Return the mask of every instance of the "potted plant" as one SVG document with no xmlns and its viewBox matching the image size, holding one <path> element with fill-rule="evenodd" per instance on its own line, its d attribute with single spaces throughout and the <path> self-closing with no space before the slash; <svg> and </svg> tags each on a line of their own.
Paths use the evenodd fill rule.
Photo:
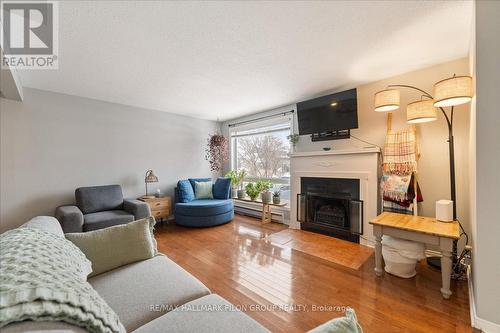
<svg viewBox="0 0 500 333">
<path fill-rule="evenodd" d="M 245 170 L 235 171 L 237 170 L 232 170 L 226 174 L 226 178 L 227 177 L 231 179 L 232 193 L 232 197 L 234 197 L 236 193 L 238 195 L 236 196 L 240 199 L 244 198 L 245 194 L 245 192 L 242 186 L 243 185 L 243 181 L 246 175 L 246 171 Z"/>
<path fill-rule="evenodd" d="M 291 134 L 287 136 L 288 141 L 292 144 L 292 150 L 295 151 L 296 145 L 298 142 L 300 138 L 299 134 Z"/>
<path fill-rule="evenodd" d="M 255 201 L 261 191 L 257 188 L 256 184 L 249 182 L 245 187 L 246 193 L 250 198 L 253 201 Z"/>
<path fill-rule="evenodd" d="M 231 197 L 235 197 L 237 195 L 239 199 L 243 199 L 245 196 L 245 190 L 243 190 L 243 180 L 247 174 L 245 170 L 235 171 L 237 170 L 232 170 L 227 173 L 226 172 L 226 177 L 231 179 Z"/>
<path fill-rule="evenodd" d="M 280 197 L 281 191 L 279 190 L 273 192 L 273 203 L 276 204 L 280 204 Z"/>
<path fill-rule="evenodd" d="M 261 198 L 263 203 L 268 203 L 272 202 L 272 193 L 270 190 L 273 186 L 274 185 L 270 182 L 264 181 L 258 181 L 256 185 L 257 188 L 261 194 Z"/>
</svg>

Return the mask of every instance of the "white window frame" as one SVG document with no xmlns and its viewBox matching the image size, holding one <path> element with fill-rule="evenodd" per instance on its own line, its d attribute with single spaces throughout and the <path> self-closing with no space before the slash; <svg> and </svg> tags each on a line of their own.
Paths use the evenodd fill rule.
<svg viewBox="0 0 500 333">
<path fill-rule="evenodd" d="M 294 132 L 294 113 L 289 113 L 285 114 L 279 114 L 274 117 L 272 117 L 262 120 L 249 121 L 244 123 L 244 125 L 237 125 L 229 128 L 231 170 L 236 170 L 237 162 L 237 147 L 236 140 L 237 138 L 254 134 L 254 135 L 258 135 L 280 131 L 282 131 L 285 129 L 289 129 L 291 136 Z M 263 128 L 272 126 L 274 124 L 286 124 L 287 126 L 282 128 L 278 128 L 274 130 L 264 131 L 258 131 L 259 128 Z M 250 134 L 245 134 L 245 132 L 253 131 L 254 130 L 257 132 Z"/>
</svg>

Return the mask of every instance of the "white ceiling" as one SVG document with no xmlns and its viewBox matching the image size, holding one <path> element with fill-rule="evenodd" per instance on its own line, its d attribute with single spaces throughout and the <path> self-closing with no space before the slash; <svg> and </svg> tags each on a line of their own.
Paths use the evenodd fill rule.
<svg viewBox="0 0 500 333">
<path fill-rule="evenodd" d="M 337 88 L 350 87 L 465 56 L 468 52 L 471 32 L 472 5 L 471 1 L 363 1 L 294 2 L 168 2 L 66 1 L 59 4 L 59 70 L 41 70 L 19 71 L 24 86 L 214 120 L 224 120 L 296 102 Z"/>
</svg>

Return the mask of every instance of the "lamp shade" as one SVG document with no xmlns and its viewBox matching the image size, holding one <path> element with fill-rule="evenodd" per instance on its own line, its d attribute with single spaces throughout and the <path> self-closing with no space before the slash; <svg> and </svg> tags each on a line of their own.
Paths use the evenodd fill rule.
<svg viewBox="0 0 500 333">
<path fill-rule="evenodd" d="M 154 174 L 153 170 L 148 170 L 146 173 L 145 178 L 145 182 L 147 183 L 151 183 L 158 182 L 158 177 Z"/>
<path fill-rule="evenodd" d="M 472 78 L 469 76 L 457 76 L 437 82 L 434 86 L 434 107 L 443 107 L 454 106 L 463 104 L 467 103 L 471 101 L 473 95 L 472 88 Z"/>
<path fill-rule="evenodd" d="M 436 109 L 433 104 L 433 100 L 424 100 L 413 102 L 407 105 L 407 119 L 408 123 L 421 123 L 433 121 L 437 119 Z"/>
<path fill-rule="evenodd" d="M 375 111 L 380 112 L 386 112 L 395 110 L 399 109 L 400 103 L 400 94 L 399 90 L 393 89 L 387 89 L 377 92 L 375 95 Z"/>
</svg>

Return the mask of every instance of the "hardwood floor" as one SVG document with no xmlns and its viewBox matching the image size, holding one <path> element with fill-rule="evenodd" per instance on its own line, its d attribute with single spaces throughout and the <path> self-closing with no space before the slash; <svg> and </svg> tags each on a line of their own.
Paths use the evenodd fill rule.
<svg viewBox="0 0 500 333">
<path fill-rule="evenodd" d="M 326 260 L 335 263 L 354 269 L 359 269 L 374 252 L 373 248 L 317 233 L 307 231 L 290 229 L 287 229 L 274 233 L 264 239 L 273 244 L 294 249 Z"/>
<path fill-rule="evenodd" d="M 260 226 L 260 220 L 237 215 L 233 221 L 228 224 L 212 228 L 194 229 L 170 225 L 159 226 L 155 232 L 160 252 L 164 253 L 204 283 L 214 292 L 236 305 L 246 307 L 245 312 L 273 332 L 305 332 L 335 317 L 344 315 L 335 307 L 350 306 L 355 310 L 364 332 L 471 332 L 467 286 L 466 282 L 451 281 L 453 294 L 450 300 L 444 300 L 439 290 L 441 281 L 440 274 L 422 263 L 417 266 L 418 275 L 411 279 L 402 279 L 386 274 L 378 279 L 375 275 L 373 254 L 357 271 L 324 259 L 264 239 L 270 235 L 286 229 L 284 225 L 273 223 Z M 296 305 L 295 309 L 285 308 L 289 305 Z M 281 309 L 271 310 L 281 304 Z"/>
</svg>

